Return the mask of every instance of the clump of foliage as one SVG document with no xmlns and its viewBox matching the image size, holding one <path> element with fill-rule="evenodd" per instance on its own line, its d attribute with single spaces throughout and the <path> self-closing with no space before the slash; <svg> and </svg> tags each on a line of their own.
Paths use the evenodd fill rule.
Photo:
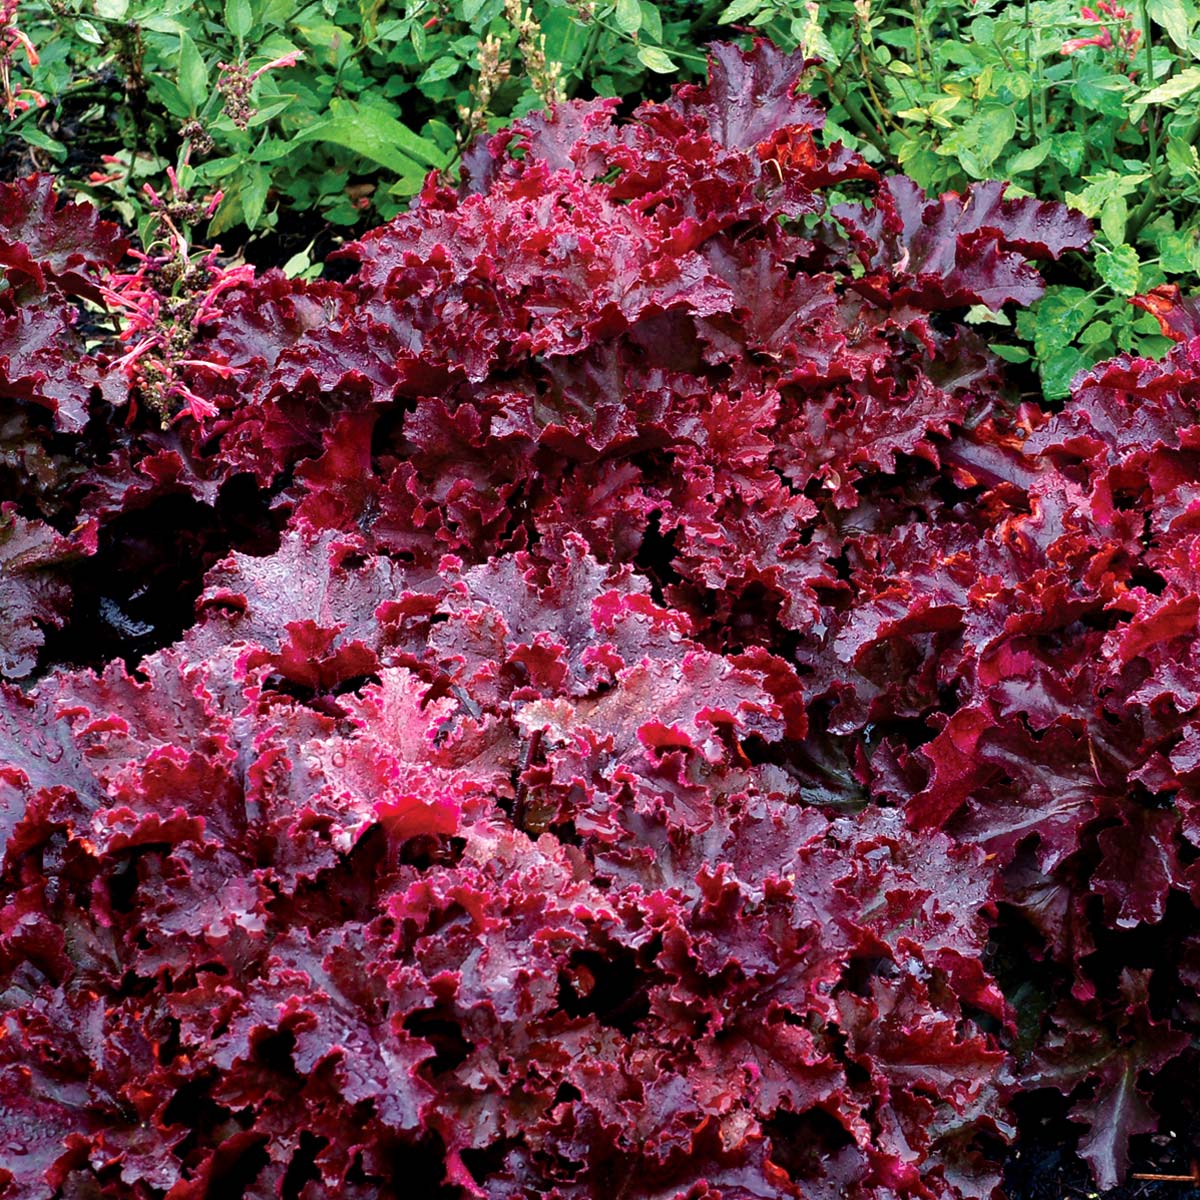
<svg viewBox="0 0 1200 1200">
<path fill-rule="evenodd" d="M 1200 322 L 1169 289 L 1139 301 L 1178 345 L 1162 363 L 1122 355 L 1083 375 L 1060 411 L 1011 399 L 998 361 L 963 314 L 1032 304 L 1044 287 L 1032 265 L 1088 244 L 1087 219 L 985 182 L 935 199 L 842 146 L 820 146 L 821 108 L 797 90 L 803 63 L 767 47 L 716 49 L 711 78 L 619 123 L 608 100 L 563 104 L 476 145 L 454 190 L 431 176 L 413 210 L 344 250 L 345 282 L 199 275 L 192 341 L 172 346 L 170 385 L 107 336 L 78 306 L 151 289 L 167 262 L 110 281 L 125 245 L 86 208 L 56 206 L 43 180 L 7 189 L 0 204 L 5 470 L 32 463 L 0 545 L 9 633 L 0 708 L 0 978 L 6 1003 L 0 1040 L 0 1175 L 12 1196 L 317 1196 L 966 1198 L 991 1196 L 1023 1097 L 1055 1095 L 1100 1186 L 1122 1180 L 1130 1148 L 1196 1068 L 1200 709 L 1195 569 Z M 183 554 L 144 551 L 164 526 Z"/>
</svg>

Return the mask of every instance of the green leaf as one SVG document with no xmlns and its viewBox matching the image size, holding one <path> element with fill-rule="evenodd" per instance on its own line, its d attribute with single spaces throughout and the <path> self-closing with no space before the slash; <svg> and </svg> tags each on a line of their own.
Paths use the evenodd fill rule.
<svg viewBox="0 0 1200 1200">
<path fill-rule="evenodd" d="M 638 48 L 637 57 L 642 64 L 652 71 L 664 74 L 676 73 L 677 69 L 675 62 L 661 48 L 653 46 L 642 46 Z"/>
<path fill-rule="evenodd" d="M 198 175 L 208 181 L 215 181 L 227 178 L 240 169 L 243 164 L 241 159 L 235 156 L 229 156 L 209 160 L 200 165 L 197 169 Z"/>
<path fill-rule="evenodd" d="M 1091 321 L 1080 334 L 1078 340 L 1081 346 L 1090 348 L 1100 346 L 1108 342 L 1112 334 L 1112 327 L 1108 321 L 1102 319 Z"/>
<path fill-rule="evenodd" d="M 45 134 L 34 125 L 24 125 L 17 130 L 18 134 L 25 142 L 46 152 L 57 161 L 62 162 L 67 156 L 67 148 L 61 143 Z"/>
<path fill-rule="evenodd" d="M 311 47 L 316 62 L 336 67 L 352 54 L 355 40 L 353 34 L 337 25 L 327 21 L 313 21 L 307 20 L 296 20 L 294 28 L 299 37 Z"/>
<path fill-rule="evenodd" d="M 190 34 L 184 33 L 180 35 L 180 54 L 178 80 L 179 92 L 192 113 L 199 110 L 207 99 L 208 89 L 208 73 L 206 65 Z"/>
<path fill-rule="evenodd" d="M 588 43 L 588 32 L 573 16 L 571 10 L 564 8 L 555 8 L 548 11 L 541 22 L 548 60 L 561 64 L 565 72 L 573 71 L 580 63 Z"/>
<path fill-rule="evenodd" d="M 184 99 L 177 84 L 163 75 L 149 74 L 147 78 L 152 90 L 167 111 L 173 116 L 180 120 L 185 120 L 191 115 L 193 110 Z"/>
<path fill-rule="evenodd" d="M 285 96 L 276 101 L 258 108 L 249 119 L 247 128 L 256 128 L 266 123 L 287 109 L 293 102 L 295 96 Z"/>
<path fill-rule="evenodd" d="M 1123 194 L 1115 194 L 1105 202 L 1100 213 L 1100 220 L 1101 228 L 1110 243 L 1121 244 L 1124 240 L 1128 214 L 1128 204 Z"/>
<path fill-rule="evenodd" d="M 1071 382 L 1077 373 L 1093 365 L 1093 360 L 1074 347 L 1068 347 L 1055 352 L 1039 361 L 1039 371 L 1045 396 L 1050 400 L 1066 399 L 1070 394 Z"/>
<path fill-rule="evenodd" d="M 311 269 L 313 265 L 310 258 L 311 244 L 308 248 L 293 255 L 283 264 L 282 270 L 286 278 L 291 279 L 299 277 Z"/>
<path fill-rule="evenodd" d="M 1008 162 L 1007 173 L 1012 174 L 1017 174 L 1033 170 L 1041 165 L 1049 155 L 1051 148 L 1051 143 L 1047 140 L 1043 140 L 1036 145 L 1025 149 L 1012 157 Z"/>
<path fill-rule="evenodd" d="M 654 42 L 661 42 L 663 35 L 662 19 L 656 4 L 646 0 L 639 0 L 642 19 L 642 28 L 645 34 Z"/>
<path fill-rule="evenodd" d="M 412 23 L 409 29 L 409 35 L 418 63 L 426 60 L 428 48 L 426 31 L 420 23 Z"/>
<path fill-rule="evenodd" d="M 295 141 L 322 141 L 340 145 L 403 176 L 421 176 L 426 168 L 442 168 L 446 161 L 445 155 L 431 142 L 413 132 L 393 117 L 376 108 L 346 100 L 334 99 L 331 116 L 299 132 Z"/>
<path fill-rule="evenodd" d="M 1200 67 L 1189 67 L 1138 98 L 1138 104 L 1163 104 L 1170 103 L 1190 94 L 1200 88 Z"/>
<path fill-rule="evenodd" d="M 1128 101 L 1126 96 L 1133 86 L 1127 77 L 1111 75 L 1105 72 L 1093 72 L 1079 78 L 1071 87 L 1072 98 L 1084 107 L 1108 116 L 1125 119 Z"/>
<path fill-rule="evenodd" d="M 253 11 L 249 0 L 225 0 L 224 12 L 225 16 L 225 21 L 230 33 L 241 42 L 250 32 L 254 23 Z"/>
<path fill-rule="evenodd" d="M 1189 31 L 1195 19 L 1195 14 L 1190 5 L 1183 0 L 1147 0 L 1147 10 L 1152 20 L 1166 30 L 1171 40 L 1180 50 L 1187 50 Z"/>
<path fill-rule="evenodd" d="M 1083 328 L 1091 321 L 1097 310 L 1096 302 L 1083 289 L 1063 286 L 1051 288 L 1030 314 L 1035 350 L 1039 359 L 1045 359 L 1069 346 Z"/>
<path fill-rule="evenodd" d="M 999 343 L 989 344 L 989 349 L 1003 360 L 1014 364 L 1027 362 L 1031 356 L 1029 350 L 1023 347 Z"/>
<path fill-rule="evenodd" d="M 268 163 L 277 161 L 288 156 L 293 150 L 292 140 L 278 137 L 265 137 L 251 153 L 250 160 L 255 162 Z"/>
<path fill-rule="evenodd" d="M 1087 186 L 1079 193 L 1067 192 L 1065 198 L 1068 204 L 1080 209 L 1085 215 L 1099 218 L 1102 229 L 1110 243 L 1116 245 L 1123 243 L 1128 210 L 1126 197 L 1137 191 L 1150 176 L 1144 172 L 1123 174 L 1110 170 L 1101 175 L 1087 176 Z"/>
<path fill-rule="evenodd" d="M 469 23 L 473 22 L 478 15 L 486 0 L 463 0 L 462 11 L 462 18 L 465 22 Z"/>
<path fill-rule="evenodd" d="M 75 27 L 76 34 L 85 42 L 95 45 L 103 45 L 103 37 L 96 29 L 94 25 L 89 21 L 82 19 L 76 22 Z"/>
<path fill-rule="evenodd" d="M 244 221 L 250 229 L 255 228 L 262 216 L 270 185 L 270 176 L 266 170 L 258 169 L 253 172 L 240 190 Z"/>
<path fill-rule="evenodd" d="M 157 33 L 180 36 L 186 33 L 186 27 L 176 18 L 160 14 L 152 14 L 143 19 L 140 23 L 143 28 Z"/>
<path fill-rule="evenodd" d="M 1087 149 L 1084 139 L 1080 133 L 1072 131 L 1052 135 L 1050 139 L 1052 157 L 1073 175 L 1080 173 Z"/>
<path fill-rule="evenodd" d="M 422 85 L 444 81 L 456 74 L 463 65 L 460 60 L 451 56 L 443 55 L 433 61 L 417 81 L 418 85 Z"/>
<path fill-rule="evenodd" d="M 988 106 L 970 117 L 946 142 L 946 146 L 955 152 L 964 169 L 976 179 L 984 178 L 992 165 L 1007 146 L 1016 132 L 1016 115 L 1012 106 Z"/>
<path fill-rule="evenodd" d="M 129 7 L 129 0 L 95 0 L 95 6 L 94 10 L 97 16 L 110 20 L 119 21 L 126 17 Z"/>
<path fill-rule="evenodd" d="M 1195 179 L 1200 177 L 1200 158 L 1194 146 L 1178 137 L 1171 137 L 1167 144 L 1167 159 L 1172 175 L 1185 179 Z"/>
<path fill-rule="evenodd" d="M 1197 229 L 1186 229 L 1181 231 L 1166 231 L 1157 236 L 1157 245 L 1163 270 L 1175 274 L 1200 270 L 1200 257 L 1197 252 Z"/>
<path fill-rule="evenodd" d="M 423 128 L 426 137 L 430 139 L 440 149 L 448 154 L 453 152 L 456 144 L 454 131 L 452 127 L 441 119 L 435 117 L 429 119 Z"/>
<path fill-rule="evenodd" d="M 1099 252 L 1094 260 L 1097 271 L 1106 284 L 1119 296 L 1133 296 L 1138 292 L 1140 280 L 1140 265 L 1136 249 L 1127 245 L 1118 245 L 1110 252 Z"/>
<path fill-rule="evenodd" d="M 627 34 L 636 34 L 641 27 L 642 21 L 642 14 L 640 5 L 637 0 L 617 0 L 615 10 L 615 20 L 618 28 Z"/>
<path fill-rule="evenodd" d="M 731 23 L 740 21 L 754 13 L 764 6 L 764 0 L 733 0 L 718 18 L 721 23 Z"/>
</svg>

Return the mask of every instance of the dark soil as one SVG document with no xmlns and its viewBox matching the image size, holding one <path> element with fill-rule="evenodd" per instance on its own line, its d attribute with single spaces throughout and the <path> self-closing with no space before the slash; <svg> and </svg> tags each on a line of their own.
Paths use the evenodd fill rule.
<svg viewBox="0 0 1200 1200">
<path fill-rule="evenodd" d="M 1017 1099 L 1019 1135 L 1008 1157 L 1004 1175 L 1006 1200 L 1200 1200 L 1200 1185 L 1177 1181 L 1158 1181 L 1133 1178 L 1138 1175 L 1192 1175 L 1200 1158 L 1200 1126 L 1182 1110 L 1163 1121 L 1164 1133 L 1138 1137 L 1132 1140 L 1129 1177 L 1123 1185 L 1100 1193 L 1092 1181 L 1088 1166 L 1075 1152 L 1079 1128 L 1065 1121 L 1063 1098 L 1051 1093 L 1035 1091 Z"/>
</svg>

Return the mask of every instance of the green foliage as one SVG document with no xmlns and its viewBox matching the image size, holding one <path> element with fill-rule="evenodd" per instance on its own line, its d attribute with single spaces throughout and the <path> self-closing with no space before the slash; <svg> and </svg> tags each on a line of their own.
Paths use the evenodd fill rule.
<svg viewBox="0 0 1200 1200">
<path fill-rule="evenodd" d="M 430 170 L 450 168 L 470 138 L 557 98 L 578 95 L 638 96 L 683 74 L 702 74 L 705 56 L 695 49 L 694 4 L 623 0 L 614 3 L 518 2 L 514 0 L 412 0 L 390 4 L 380 0 L 31 0 L 20 7 L 21 27 L 44 52 L 31 73 L 31 87 L 59 98 L 56 104 L 16 115 L 11 130 L 37 152 L 41 166 L 71 158 L 92 171 L 64 171 L 71 182 L 145 231 L 152 215 L 145 184 L 150 184 L 185 224 L 219 191 L 223 198 L 205 232 L 208 237 L 244 227 L 263 235 L 290 212 L 292 224 L 318 217 L 341 227 L 389 217 L 409 202 Z M 61 131 L 67 123 L 77 126 L 69 140 Z M 167 180 L 168 166 L 176 173 L 178 189 Z"/>
</svg>

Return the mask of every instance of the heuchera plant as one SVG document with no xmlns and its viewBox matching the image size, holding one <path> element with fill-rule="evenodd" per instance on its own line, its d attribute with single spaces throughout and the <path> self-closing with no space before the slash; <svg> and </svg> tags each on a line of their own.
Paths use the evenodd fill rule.
<svg viewBox="0 0 1200 1200">
<path fill-rule="evenodd" d="M 1028 304 L 1043 287 L 1030 262 L 1086 246 L 1089 224 L 1058 205 L 1005 199 L 998 183 L 935 199 L 816 139 L 822 113 L 796 89 L 803 63 L 765 47 L 715 50 L 710 79 L 618 123 L 610 101 L 565 104 L 475 147 L 457 190 L 430 181 L 413 211 L 344 251 L 345 282 L 241 279 L 210 296 L 172 367 L 189 411 L 165 430 L 121 362 L 129 343 L 87 353 L 74 298 L 97 301 L 125 246 L 83 209 L 59 208 L 35 180 L 7 190 L 0 205 L 6 472 L 31 464 L 2 530 L 6 674 L 0 725 L 0 988 L 0 1177 L 12 1197 L 691 1197 L 989 1197 L 1025 1091 L 1059 1095 L 1099 1186 L 1124 1178 L 1130 1137 L 1157 1127 L 1154 1089 L 1195 1070 L 1200 752 L 1196 563 L 1200 525 L 1199 323 L 1175 294 L 1144 298 L 1179 344 L 1164 363 L 1122 357 L 1084 374 L 1061 412 L 1010 402 L 996 362 L 962 318 L 968 305 Z M 170 565 L 136 547 L 169 518 L 208 574 L 189 629 L 155 628 L 107 597 L 113 662 L 62 666 L 99 564 L 121 563 L 161 598 Z M 234 514 L 251 480 L 271 511 Z"/>
</svg>

